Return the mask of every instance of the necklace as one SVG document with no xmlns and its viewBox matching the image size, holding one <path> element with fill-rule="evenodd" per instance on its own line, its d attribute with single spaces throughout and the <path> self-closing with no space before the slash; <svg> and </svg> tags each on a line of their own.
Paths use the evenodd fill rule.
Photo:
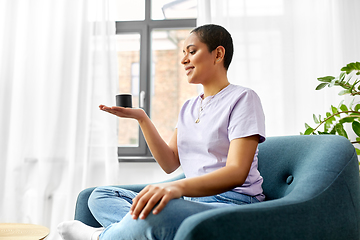
<svg viewBox="0 0 360 240">
<path fill-rule="evenodd" d="M 203 100 L 201 97 L 200 108 L 199 106 L 198 116 L 195 122 L 195 123 L 199 123 L 200 122 L 200 118 L 205 108 L 215 96 L 216 94 L 212 96 L 204 105 L 203 107 Z"/>
<path fill-rule="evenodd" d="M 195 119 L 195 123 L 199 123 L 200 122 L 200 118 L 203 113 L 203 112 L 205 108 L 215 96 L 225 88 L 230 85 L 229 83 L 224 87 L 222 88 L 207 101 L 204 105 L 203 107 L 203 101 L 204 99 L 202 98 L 204 95 L 201 97 L 200 108 L 199 106 L 198 116 L 196 120 Z"/>
</svg>

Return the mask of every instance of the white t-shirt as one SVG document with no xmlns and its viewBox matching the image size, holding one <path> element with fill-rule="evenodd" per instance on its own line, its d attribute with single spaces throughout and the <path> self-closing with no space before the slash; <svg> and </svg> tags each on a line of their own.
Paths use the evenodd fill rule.
<svg viewBox="0 0 360 240">
<path fill-rule="evenodd" d="M 177 140 L 179 159 L 186 178 L 200 176 L 218 169 L 225 166 L 230 143 L 231 140 L 254 135 L 260 135 L 260 143 L 265 141 L 265 119 L 260 99 L 253 90 L 239 86 L 230 84 L 214 96 L 210 96 L 202 101 L 203 110 L 200 116 L 200 121 L 195 123 L 199 116 L 199 110 L 201 103 L 202 94 L 185 102 L 180 112 L 177 127 Z M 256 196 L 260 200 L 264 199 L 263 191 L 261 187 L 263 180 L 258 170 L 257 150 L 255 155 L 248 175 L 243 185 L 235 188 L 232 190 L 251 196 Z"/>
</svg>

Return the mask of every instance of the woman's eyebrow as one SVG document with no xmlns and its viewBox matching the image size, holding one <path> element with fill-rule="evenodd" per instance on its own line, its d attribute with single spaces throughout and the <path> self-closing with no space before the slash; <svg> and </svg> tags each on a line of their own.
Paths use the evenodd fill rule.
<svg viewBox="0 0 360 240">
<path fill-rule="evenodd" d="M 187 46 L 186 49 L 187 50 L 191 47 L 195 47 L 195 45 L 193 44 L 191 44 Z M 185 50 L 181 51 L 184 53 L 185 53 Z"/>
</svg>

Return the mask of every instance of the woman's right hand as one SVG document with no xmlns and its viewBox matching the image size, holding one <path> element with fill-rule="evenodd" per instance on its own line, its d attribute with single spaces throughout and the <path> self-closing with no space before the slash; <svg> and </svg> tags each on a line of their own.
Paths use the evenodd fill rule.
<svg viewBox="0 0 360 240">
<path fill-rule="evenodd" d="M 114 106 L 112 107 L 108 107 L 104 105 L 99 105 L 100 110 L 105 111 L 112 114 L 122 118 L 131 118 L 137 120 L 141 129 L 143 133 L 148 146 L 152 154 L 156 160 L 165 172 L 170 173 L 176 170 L 180 165 L 177 149 L 177 133 L 176 129 L 171 140 L 169 145 L 163 140 L 156 128 L 144 110 L 140 108 L 127 108 Z"/>
<path fill-rule="evenodd" d="M 104 105 L 100 105 L 99 108 L 104 111 L 112 114 L 122 118 L 130 118 L 135 119 L 139 121 L 145 118 L 147 115 L 143 109 L 139 108 L 127 108 L 115 106 L 109 107 Z"/>
</svg>

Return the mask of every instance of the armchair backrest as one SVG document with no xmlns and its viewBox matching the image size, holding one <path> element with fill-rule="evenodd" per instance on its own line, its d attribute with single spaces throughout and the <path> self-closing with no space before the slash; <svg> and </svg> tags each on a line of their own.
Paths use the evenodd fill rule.
<svg viewBox="0 0 360 240">
<path fill-rule="evenodd" d="M 300 136 L 272 137 L 268 137 L 264 143 L 259 144 L 259 170 L 264 179 L 263 188 L 267 200 L 278 199 L 286 196 L 295 200 L 302 200 L 313 197 L 326 189 L 338 176 L 343 171 L 347 165 L 352 164 L 353 171 L 358 172 L 357 156 L 354 147 L 346 138 L 335 135 L 320 135 Z"/>
</svg>

